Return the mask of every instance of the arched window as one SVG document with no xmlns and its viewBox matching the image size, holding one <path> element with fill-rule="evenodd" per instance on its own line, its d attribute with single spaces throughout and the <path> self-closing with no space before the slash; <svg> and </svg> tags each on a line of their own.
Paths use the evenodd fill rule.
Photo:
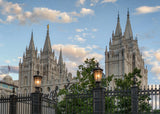
<svg viewBox="0 0 160 114">
<path fill-rule="evenodd" d="M 50 92 L 50 87 L 49 88 L 48 86 L 47 91 Z"/>
<path fill-rule="evenodd" d="M 27 89 L 25 87 L 24 92 L 24 94 L 27 94 Z"/>
</svg>

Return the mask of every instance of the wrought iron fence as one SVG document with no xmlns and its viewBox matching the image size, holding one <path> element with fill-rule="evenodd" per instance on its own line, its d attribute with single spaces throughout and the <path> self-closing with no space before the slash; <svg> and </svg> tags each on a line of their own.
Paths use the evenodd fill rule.
<svg viewBox="0 0 160 114">
<path fill-rule="evenodd" d="M 101 97 L 105 104 L 105 114 L 160 114 L 160 85 L 157 86 L 156 84 L 155 88 L 153 85 L 147 87 L 139 88 L 136 86 L 132 87 L 129 89 L 124 90 L 120 89 L 112 89 L 106 88 L 104 92 Z M 66 96 L 66 109 L 65 113 L 68 114 L 90 114 L 94 113 L 94 107 L 96 108 L 94 105 L 96 104 L 94 100 L 95 99 L 97 99 L 96 96 L 92 95 L 94 94 L 94 89 L 92 92 L 84 94 L 73 94 L 73 93 Z"/>
<path fill-rule="evenodd" d="M 66 96 L 66 108 L 65 113 L 68 114 L 92 114 L 93 112 L 93 96 L 92 92 L 86 92 L 88 93 L 80 94 L 70 94 Z"/>
<path fill-rule="evenodd" d="M 13 95 L 15 94 L 8 96 L 0 96 L 0 114 L 55 114 L 56 112 L 56 104 L 53 100 L 48 98 L 48 97 L 43 96 L 43 94 L 39 93 L 34 93 L 30 94 L 23 94 Z"/>
</svg>

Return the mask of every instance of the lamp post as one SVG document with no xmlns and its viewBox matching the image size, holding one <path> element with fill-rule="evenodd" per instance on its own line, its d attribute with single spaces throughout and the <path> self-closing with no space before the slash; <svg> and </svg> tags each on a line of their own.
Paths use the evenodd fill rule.
<svg viewBox="0 0 160 114">
<path fill-rule="evenodd" d="M 100 85 L 102 78 L 103 69 L 100 68 L 98 62 L 97 65 L 95 69 L 93 69 L 94 77 L 96 84 L 96 86 L 93 90 L 93 110 L 94 114 L 105 114 L 105 89 L 102 87 Z"/>
<path fill-rule="evenodd" d="M 32 93 L 32 114 L 41 114 L 41 105 L 42 95 L 40 91 L 41 85 L 42 76 L 39 75 L 39 71 L 37 71 L 37 75 L 34 75 L 33 77 L 34 79 L 35 91 L 36 92 Z"/>
</svg>

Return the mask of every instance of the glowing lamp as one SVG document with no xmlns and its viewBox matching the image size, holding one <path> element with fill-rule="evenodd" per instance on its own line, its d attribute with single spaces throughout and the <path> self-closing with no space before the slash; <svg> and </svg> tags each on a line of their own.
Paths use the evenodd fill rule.
<svg viewBox="0 0 160 114">
<path fill-rule="evenodd" d="M 39 71 L 37 71 L 37 75 L 35 75 L 33 76 L 34 80 L 35 87 L 38 92 L 39 90 L 39 89 L 41 86 L 42 76 L 39 75 Z"/>
<path fill-rule="evenodd" d="M 98 83 L 100 83 L 102 79 L 102 77 L 103 69 L 100 68 L 98 63 L 97 62 L 97 66 L 94 70 L 93 68 L 95 82 Z"/>
</svg>

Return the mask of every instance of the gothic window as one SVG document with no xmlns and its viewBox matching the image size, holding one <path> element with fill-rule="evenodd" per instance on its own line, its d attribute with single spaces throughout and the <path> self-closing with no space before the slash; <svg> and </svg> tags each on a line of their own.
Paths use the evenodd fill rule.
<svg viewBox="0 0 160 114">
<path fill-rule="evenodd" d="M 50 92 L 50 87 L 49 88 L 48 86 L 47 91 Z"/>
<path fill-rule="evenodd" d="M 27 94 L 27 89 L 24 89 L 24 94 Z"/>
<path fill-rule="evenodd" d="M 46 71 L 45 65 L 43 68 L 43 75 L 46 75 L 45 71 Z"/>
<path fill-rule="evenodd" d="M 24 79 L 24 85 L 27 85 L 27 76 L 25 76 Z"/>
<path fill-rule="evenodd" d="M 132 69 L 136 68 L 135 67 L 135 54 L 133 54 L 133 57 L 132 62 L 133 60 L 132 65 Z"/>
</svg>

